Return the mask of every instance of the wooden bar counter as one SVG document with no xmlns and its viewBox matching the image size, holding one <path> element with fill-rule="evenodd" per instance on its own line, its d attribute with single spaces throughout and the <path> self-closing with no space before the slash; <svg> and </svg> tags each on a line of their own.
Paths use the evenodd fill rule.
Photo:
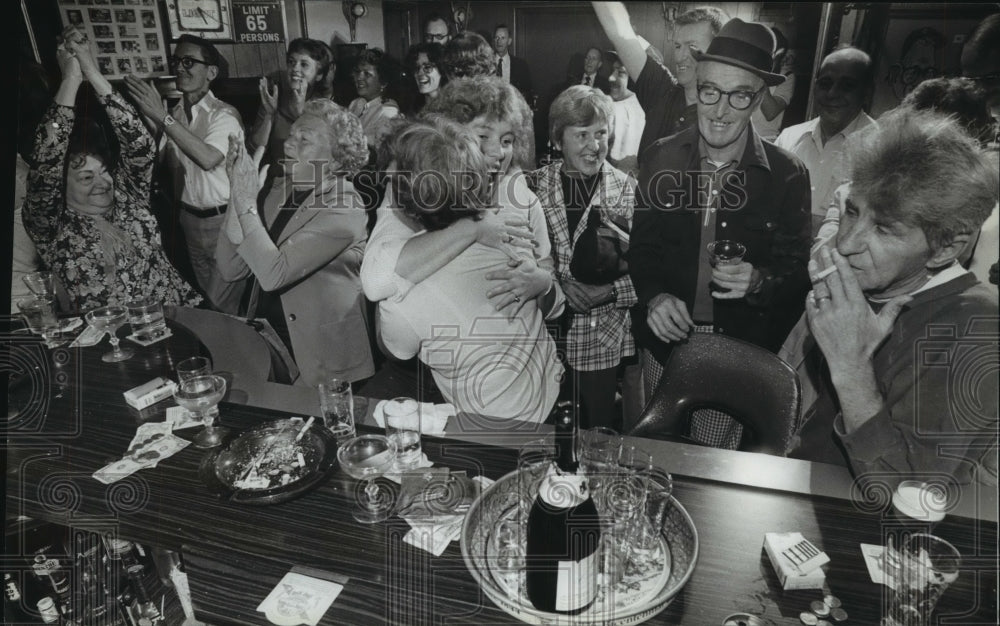
<svg viewBox="0 0 1000 626">
<path fill-rule="evenodd" d="M 121 392 L 160 375 L 171 377 L 177 361 L 199 353 L 210 353 L 217 364 L 224 361 L 225 344 L 198 337 L 175 316 L 170 339 L 145 348 L 135 345 L 136 357 L 120 363 L 102 363 L 107 341 L 91 348 L 46 350 L 26 337 L 18 349 L 26 368 L 38 368 L 31 382 L 11 391 L 10 401 L 22 412 L 8 423 L 7 442 L 6 518 L 23 516 L 90 530 L 115 532 L 123 538 L 182 553 L 198 618 L 209 624 L 268 624 L 256 607 L 292 566 L 307 566 L 349 578 L 320 624 L 505 624 L 518 623 L 486 598 L 465 567 L 457 540 L 439 558 L 402 542 L 409 526 L 397 516 L 382 524 L 360 525 L 350 515 L 358 483 L 336 467 L 326 482 L 298 499 L 268 507 L 231 503 L 213 496 L 197 476 L 204 451 L 192 446 L 111 486 L 99 483 L 90 474 L 123 454 L 140 422 L 163 420 L 169 400 L 139 412 L 126 404 Z M 826 591 L 840 598 L 852 624 L 878 624 L 885 588 L 870 581 L 859 544 L 882 544 L 892 526 L 882 518 L 890 495 L 878 489 L 854 489 L 846 469 L 801 461 L 671 443 L 638 440 L 675 479 L 674 495 L 692 516 L 699 535 L 700 553 L 694 574 L 672 604 L 647 623 L 719 626 L 729 614 L 749 611 L 773 625 L 792 625 L 824 591 L 782 591 L 762 547 L 765 531 L 798 531 L 830 555 Z M 996 493 L 965 492 L 934 533 L 953 543 L 964 556 L 961 575 L 945 594 L 934 617 L 944 624 L 995 624 L 997 608 L 997 548 Z M 522 427 L 498 432 L 477 432 L 461 417 L 451 420 L 447 437 L 424 437 L 424 450 L 434 463 L 496 479 L 515 469 L 518 444 L 546 433 Z M 227 372 L 236 393 L 220 406 L 220 423 L 238 430 L 269 420 L 317 411 L 314 390 L 274 385 L 248 371 Z M 357 398 L 361 432 L 371 432 L 371 399 Z M 186 438 L 198 431 L 178 432 Z"/>
</svg>

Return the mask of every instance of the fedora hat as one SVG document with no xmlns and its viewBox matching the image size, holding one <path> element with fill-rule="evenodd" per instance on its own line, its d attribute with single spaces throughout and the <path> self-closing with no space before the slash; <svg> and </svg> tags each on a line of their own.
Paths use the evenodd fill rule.
<svg viewBox="0 0 1000 626">
<path fill-rule="evenodd" d="M 754 22 L 745 22 L 738 18 L 733 18 L 725 24 L 712 41 L 705 52 L 695 51 L 693 55 L 696 61 L 713 61 L 737 67 L 753 73 L 763 79 L 766 85 L 773 86 L 781 84 L 786 79 L 783 75 L 772 72 L 776 41 L 773 32 L 765 25 Z"/>
</svg>

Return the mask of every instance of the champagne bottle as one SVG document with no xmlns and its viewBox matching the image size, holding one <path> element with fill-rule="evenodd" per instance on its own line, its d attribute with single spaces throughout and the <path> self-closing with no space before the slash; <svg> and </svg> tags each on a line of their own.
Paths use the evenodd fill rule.
<svg viewBox="0 0 1000 626">
<path fill-rule="evenodd" d="M 556 405 L 556 428 L 557 460 L 543 479 L 528 518 L 526 548 L 526 587 L 528 598 L 537 610 L 574 615 L 585 610 L 593 603 L 598 591 L 597 579 L 601 533 L 600 518 L 589 490 L 587 478 L 578 472 L 578 461 L 576 455 L 576 407 L 567 401 Z"/>
</svg>

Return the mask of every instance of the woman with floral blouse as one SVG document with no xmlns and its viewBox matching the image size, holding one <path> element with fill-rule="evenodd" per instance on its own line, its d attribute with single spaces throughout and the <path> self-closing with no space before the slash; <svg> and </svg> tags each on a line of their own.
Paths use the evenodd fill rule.
<svg viewBox="0 0 1000 626">
<path fill-rule="evenodd" d="M 167 304 L 197 305 L 202 299 L 167 260 L 162 247 L 158 225 L 149 208 L 151 176 L 155 153 L 153 141 L 132 105 L 126 102 L 100 73 L 86 35 L 71 25 L 64 32 L 56 54 L 63 77 L 54 102 L 43 118 L 36 135 L 28 193 L 23 212 L 24 225 L 36 245 L 42 261 L 57 275 L 77 312 L 113 303 L 121 304 L 140 297 L 150 297 Z M 106 111 L 122 152 L 117 166 L 87 143 L 70 146 L 76 117 L 74 105 L 80 83 L 88 80 Z"/>
</svg>

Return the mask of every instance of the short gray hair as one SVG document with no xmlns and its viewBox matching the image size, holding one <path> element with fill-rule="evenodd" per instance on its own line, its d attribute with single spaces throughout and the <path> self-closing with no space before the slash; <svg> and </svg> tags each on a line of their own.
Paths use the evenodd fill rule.
<svg viewBox="0 0 1000 626">
<path fill-rule="evenodd" d="M 328 98 L 319 98 L 306 101 L 302 115 L 313 115 L 324 120 L 331 140 L 332 152 L 331 156 L 339 162 L 341 170 L 348 173 L 354 173 L 362 168 L 368 160 L 369 156 L 366 138 L 359 118 L 351 113 Z"/>
<path fill-rule="evenodd" d="M 551 105 L 549 115 L 550 141 L 561 141 L 563 132 L 568 126 L 588 126 L 600 120 L 607 123 L 610 131 L 613 124 L 613 100 L 597 88 L 580 85 L 573 85 L 558 95 Z"/>
<path fill-rule="evenodd" d="M 921 228 L 932 250 L 936 251 L 950 244 L 956 236 L 975 232 L 981 227 L 997 202 L 1000 175 L 996 164 L 964 130 L 960 124 L 953 119 L 932 111 L 918 111 L 905 107 L 891 111 L 879 119 L 877 126 L 866 132 L 856 133 L 849 138 L 848 153 L 851 164 L 852 192 L 864 197 L 873 211 L 887 219 Z"/>
</svg>

